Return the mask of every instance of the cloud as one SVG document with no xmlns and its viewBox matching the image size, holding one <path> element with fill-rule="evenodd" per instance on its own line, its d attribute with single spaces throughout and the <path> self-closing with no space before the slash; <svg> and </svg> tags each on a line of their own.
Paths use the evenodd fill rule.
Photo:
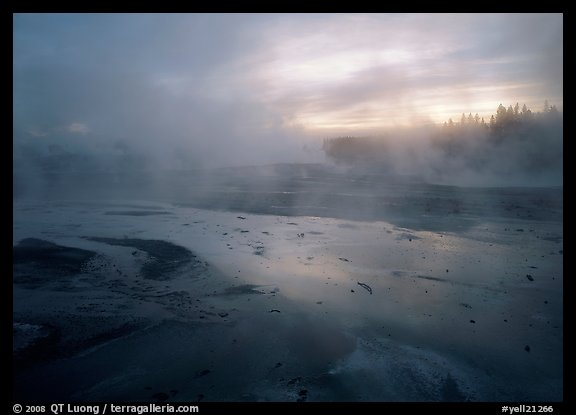
<svg viewBox="0 0 576 415">
<path fill-rule="evenodd" d="M 384 126 L 416 119 L 440 122 L 466 111 L 488 116 L 494 111 L 499 103 L 522 101 L 535 108 L 547 98 L 562 106 L 561 77 L 557 78 L 562 60 L 561 15 L 456 14 L 452 15 L 323 15 L 314 20 L 299 21 L 297 17 L 288 18 L 271 29 L 277 41 L 273 48 L 275 58 L 264 64 L 259 73 L 268 91 L 269 104 L 309 125 L 361 124 L 368 118 L 372 124 Z M 543 64 L 557 69 L 548 72 L 536 69 Z"/>
</svg>

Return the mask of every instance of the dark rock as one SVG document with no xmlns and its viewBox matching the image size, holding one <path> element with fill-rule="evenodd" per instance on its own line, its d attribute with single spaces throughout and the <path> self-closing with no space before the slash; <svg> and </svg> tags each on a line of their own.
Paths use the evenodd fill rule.
<svg viewBox="0 0 576 415">
<path fill-rule="evenodd" d="M 162 240 L 150 240 L 129 238 L 83 237 L 85 239 L 110 245 L 130 247 L 146 252 L 151 258 L 142 268 L 142 275 L 147 279 L 163 281 L 172 278 L 174 272 L 185 266 L 191 265 L 197 269 L 204 268 L 202 264 L 191 251 L 181 246 Z"/>
<path fill-rule="evenodd" d="M 82 273 L 83 267 L 90 260 L 96 256 L 96 252 L 86 250 L 72 247 L 63 246 L 44 240 L 33 238 L 26 238 L 19 242 L 19 244 L 13 247 L 14 282 L 19 283 L 28 283 L 41 282 L 47 278 L 45 274 L 53 274 L 60 278 L 75 275 Z M 28 279 L 23 276 L 20 281 L 19 269 L 26 269 L 32 264 L 39 275 L 31 275 Z"/>
</svg>

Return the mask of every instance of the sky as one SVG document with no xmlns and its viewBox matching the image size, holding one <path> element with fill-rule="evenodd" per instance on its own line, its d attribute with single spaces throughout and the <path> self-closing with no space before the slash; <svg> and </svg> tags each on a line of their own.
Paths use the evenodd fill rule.
<svg viewBox="0 0 576 415">
<path fill-rule="evenodd" d="M 532 110 L 540 110 L 546 100 L 563 110 L 563 14 L 14 14 L 13 19 L 13 99 L 14 141 L 47 143 L 88 148 L 92 150 L 140 148 L 152 153 L 169 153 L 184 164 L 209 158 L 234 159 L 240 164 L 250 162 L 255 152 L 265 153 L 270 161 L 286 161 L 305 152 L 322 138 L 341 135 L 375 133 L 385 129 L 459 120 L 462 112 L 489 117 L 499 105 L 527 104 Z"/>
</svg>

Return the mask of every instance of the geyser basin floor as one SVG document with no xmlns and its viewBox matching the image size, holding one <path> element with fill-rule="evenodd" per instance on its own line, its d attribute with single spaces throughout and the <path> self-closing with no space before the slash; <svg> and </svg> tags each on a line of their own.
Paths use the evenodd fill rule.
<svg viewBox="0 0 576 415">
<path fill-rule="evenodd" d="M 563 399 L 562 224 L 556 221 L 517 219 L 499 220 L 488 218 L 458 233 L 416 231 L 383 222 L 360 222 L 314 217 L 283 217 L 203 210 L 148 203 L 140 205 L 143 212 L 160 211 L 162 215 L 136 214 L 140 206 L 131 200 L 131 215 L 109 214 L 114 205 L 64 202 L 14 204 L 14 318 L 15 400 L 236 401 L 557 401 Z M 59 251 L 57 266 L 46 266 L 43 249 Z M 73 265 L 60 264 L 69 254 Z M 22 242 L 30 256 L 22 255 Z"/>
</svg>

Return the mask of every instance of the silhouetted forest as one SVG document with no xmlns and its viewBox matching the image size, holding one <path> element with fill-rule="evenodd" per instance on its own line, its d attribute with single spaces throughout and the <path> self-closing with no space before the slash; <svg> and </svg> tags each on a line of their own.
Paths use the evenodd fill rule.
<svg viewBox="0 0 576 415">
<path fill-rule="evenodd" d="M 484 178 L 497 184 L 532 182 L 536 184 L 562 184 L 563 126 L 562 113 L 546 101 L 542 111 L 535 112 L 517 103 L 506 108 L 501 103 L 495 113 L 487 120 L 477 115 L 463 113 L 459 123 L 450 119 L 441 125 L 430 129 L 423 128 L 407 131 L 403 130 L 372 137 L 340 137 L 325 139 L 323 149 L 328 158 L 339 164 L 372 169 L 380 172 L 413 175 L 432 181 L 465 183 L 468 178 L 475 184 L 481 184 Z"/>
</svg>

